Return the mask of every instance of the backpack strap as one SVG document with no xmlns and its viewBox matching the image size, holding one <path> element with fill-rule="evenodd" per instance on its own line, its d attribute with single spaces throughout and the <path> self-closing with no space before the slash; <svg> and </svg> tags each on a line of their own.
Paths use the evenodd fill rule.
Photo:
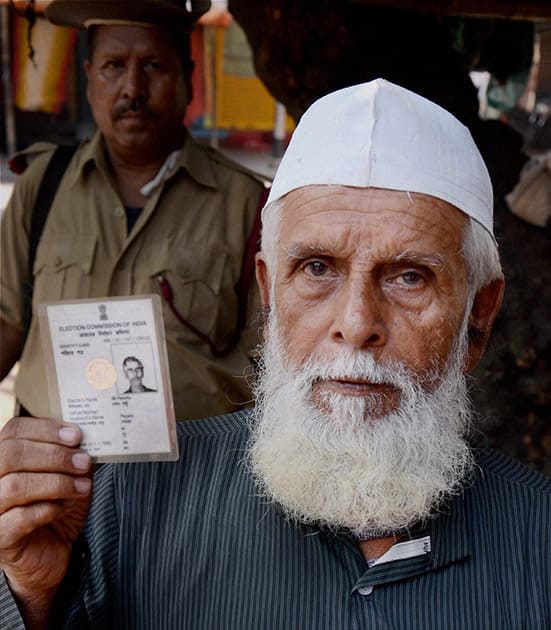
<svg viewBox="0 0 551 630">
<path fill-rule="evenodd" d="M 28 335 L 32 318 L 32 301 L 34 286 L 34 277 L 33 272 L 37 249 L 52 203 L 55 197 L 62 178 L 77 148 L 77 145 L 62 146 L 56 148 L 49 162 L 40 184 L 32 213 L 29 240 L 28 265 L 28 276 L 27 281 L 23 288 L 24 292 L 24 316 L 23 347 Z"/>
</svg>

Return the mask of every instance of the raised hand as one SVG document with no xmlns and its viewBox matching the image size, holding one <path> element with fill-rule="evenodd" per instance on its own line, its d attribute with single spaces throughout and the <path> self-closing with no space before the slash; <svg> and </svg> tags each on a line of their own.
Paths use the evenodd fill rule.
<svg viewBox="0 0 551 630">
<path fill-rule="evenodd" d="M 78 449 L 81 439 L 80 428 L 49 419 L 13 418 L 0 433 L 0 568 L 4 571 L 9 586 L 29 627 L 41 627 L 40 620 L 47 621 L 47 615 L 58 587 L 67 571 L 72 545 L 85 523 L 90 505 L 92 481 L 91 457 Z"/>
</svg>

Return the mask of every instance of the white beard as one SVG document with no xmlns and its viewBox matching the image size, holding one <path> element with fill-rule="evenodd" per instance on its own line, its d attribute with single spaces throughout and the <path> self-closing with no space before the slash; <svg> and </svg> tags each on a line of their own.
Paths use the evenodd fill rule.
<svg viewBox="0 0 551 630">
<path fill-rule="evenodd" d="M 288 518 L 304 523 L 322 525 L 337 530 L 348 530 L 359 538 L 371 538 L 402 530 L 426 518 L 448 497 L 461 491 L 461 483 L 473 467 L 471 452 L 464 438 L 470 424 L 470 408 L 463 369 L 466 344 L 466 325 L 462 330 L 449 361 L 434 390 L 430 393 L 418 383 L 419 376 L 414 377 L 403 365 L 382 366 L 376 363 L 367 351 L 345 352 L 326 362 L 311 360 L 305 366 L 296 366 L 283 355 L 276 315 L 272 313 L 269 320 L 267 341 L 263 350 L 263 363 L 256 391 L 256 406 L 248 452 L 248 463 L 256 481 L 265 495 L 281 506 Z M 390 383 L 400 391 L 399 408 L 383 416 L 380 413 L 382 399 L 339 395 L 334 393 L 324 395 L 322 405 L 312 403 L 312 385 L 318 378 L 361 377 L 377 383 Z"/>
</svg>

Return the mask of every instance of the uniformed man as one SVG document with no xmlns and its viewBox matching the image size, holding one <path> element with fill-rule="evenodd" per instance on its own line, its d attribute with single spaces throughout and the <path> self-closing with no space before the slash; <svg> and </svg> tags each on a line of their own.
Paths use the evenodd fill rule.
<svg viewBox="0 0 551 630">
<path fill-rule="evenodd" d="M 260 182 L 213 150 L 197 145 L 181 123 L 191 96 L 189 30 L 208 2 L 196 0 L 189 11 L 180 0 L 145 0 L 141 2 L 98 2 L 83 0 L 53 0 L 46 12 L 52 23 L 87 29 L 89 53 L 85 66 L 88 83 L 87 95 L 99 130 L 93 139 L 79 147 L 61 179 L 36 251 L 32 274 L 34 282 L 33 310 L 40 301 L 156 293 L 162 294 L 168 351 L 177 419 L 229 412 L 250 400 L 249 387 L 243 375 L 258 339 L 254 326 L 244 330 L 240 320 L 247 309 L 249 322 L 256 310 L 256 292 L 235 292 L 242 275 L 245 253 L 263 188 Z M 29 282 L 29 231 L 37 192 L 55 147 L 42 144 L 28 150 L 35 158 L 17 183 L 2 222 L 2 256 L 0 321 L 2 338 L 1 379 L 19 358 L 20 364 L 15 391 L 25 413 L 36 416 L 50 415 L 43 357 L 37 319 L 33 316 L 24 346 L 25 299 L 22 287 Z"/>
</svg>

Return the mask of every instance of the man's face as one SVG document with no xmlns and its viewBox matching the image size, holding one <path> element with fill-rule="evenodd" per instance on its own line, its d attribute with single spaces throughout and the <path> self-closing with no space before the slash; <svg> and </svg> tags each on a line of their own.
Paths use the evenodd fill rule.
<svg viewBox="0 0 551 630">
<path fill-rule="evenodd" d="M 290 193 L 286 198 L 282 217 L 278 262 L 273 295 L 279 318 L 283 343 L 294 363 L 301 365 L 310 358 L 330 359 L 336 352 L 346 348 L 369 352 L 377 362 L 399 362 L 409 367 L 429 389 L 434 386 L 429 375 L 442 370 L 462 322 L 467 300 L 467 269 L 461 250 L 466 217 L 445 202 L 423 195 L 384 190 L 310 186 Z M 313 391 L 314 400 L 331 391 L 353 397 L 379 394 L 384 403 L 381 413 L 389 412 L 397 403 L 397 393 L 392 388 L 361 381 L 329 381 L 316 382 Z"/>
<path fill-rule="evenodd" d="M 95 46 L 93 56 L 85 65 L 88 82 L 87 94 L 98 126 L 104 135 L 111 153 L 122 156 L 146 155 L 149 160 L 165 156 L 181 138 L 182 122 L 188 100 L 181 61 L 171 39 L 155 28 L 131 26 L 98 26 L 95 35 Z"/>
<path fill-rule="evenodd" d="M 132 383 L 141 383 L 143 378 L 143 368 L 142 364 L 136 361 L 128 361 L 124 366 L 124 372 L 128 380 Z"/>
<path fill-rule="evenodd" d="M 264 303 L 271 306 L 257 392 L 256 418 L 249 454 L 252 469 L 261 488 L 295 520 L 348 528 L 359 536 L 379 535 L 405 527 L 423 518 L 450 493 L 454 492 L 471 466 L 470 452 L 464 438 L 471 417 L 463 372 L 468 361 L 467 272 L 461 249 L 465 220 L 460 212 L 427 196 L 380 190 L 313 186 L 288 194 L 283 210 L 275 275 L 259 256 L 258 276 Z"/>
</svg>

